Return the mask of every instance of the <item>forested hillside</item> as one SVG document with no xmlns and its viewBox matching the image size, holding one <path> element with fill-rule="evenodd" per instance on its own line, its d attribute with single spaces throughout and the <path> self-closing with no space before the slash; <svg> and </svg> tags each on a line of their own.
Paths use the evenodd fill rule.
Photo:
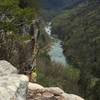
<svg viewBox="0 0 100 100">
<path fill-rule="evenodd" d="M 41 5 L 42 5 L 44 9 L 51 10 L 61 10 L 65 8 L 70 8 L 80 3 L 80 2 L 84 2 L 86 0 L 82 1 L 84 0 L 41 0 Z"/>
<path fill-rule="evenodd" d="M 70 62 L 68 63 L 72 64 L 79 69 L 80 69 L 81 73 L 80 74 L 80 78 L 78 84 L 80 88 L 80 90 L 83 96 L 88 100 L 99 100 L 100 98 L 100 21 L 100 1 L 98 0 L 90 0 L 87 5 L 82 6 L 69 10 L 66 11 L 57 17 L 54 18 L 53 23 L 53 29 L 52 33 L 55 34 L 57 34 L 59 38 L 63 40 L 64 44 L 63 49 L 64 47 L 64 52 L 66 56 L 66 59 Z"/>
<path fill-rule="evenodd" d="M 30 82 L 36 82 L 46 87 L 59 87 L 67 93 L 79 95 L 87 100 L 100 100 L 100 0 L 0 0 L 0 60 L 5 60 L 9 62 L 17 68 L 19 74 L 24 74 L 28 76 Z M 42 93 L 39 95 L 48 97 L 52 95 L 46 91 L 47 93 L 46 95 Z M 66 94 L 65 94 L 65 100 L 70 97 Z M 3 67 L 0 67 L 1 72 L 4 72 Z M 5 70 L 10 69 L 8 65 L 7 68 L 5 66 Z M 58 95 L 53 93 L 53 98 Z M 65 61 L 65 65 L 61 62 L 63 60 Z M 30 97 L 35 95 L 29 93 Z M 57 58 L 62 58 L 66 58 L 60 60 Z M 50 51 L 54 52 L 50 55 Z M 75 95 L 71 95 L 71 99 Z M 52 61 L 52 56 L 55 58 Z M 53 90 L 56 91 L 57 89 Z M 53 99 L 48 98 L 51 100 Z M 55 61 L 58 60 L 58 62 Z M 2 74 L 1 77 L 2 80 Z"/>
<path fill-rule="evenodd" d="M 0 60 L 4 59 L 10 62 L 16 66 L 17 67 L 18 67 L 24 62 L 26 62 L 26 60 L 25 60 L 27 55 L 25 55 L 25 52 L 30 52 L 32 51 L 28 51 L 24 48 L 26 48 L 28 47 L 24 45 L 26 45 L 24 41 L 30 40 L 31 38 L 31 36 L 29 36 L 30 29 L 31 23 L 32 25 L 32 21 L 37 15 L 37 3 L 36 1 L 32 1 L 32 0 L 30 2 L 27 0 L 0 0 Z"/>
</svg>

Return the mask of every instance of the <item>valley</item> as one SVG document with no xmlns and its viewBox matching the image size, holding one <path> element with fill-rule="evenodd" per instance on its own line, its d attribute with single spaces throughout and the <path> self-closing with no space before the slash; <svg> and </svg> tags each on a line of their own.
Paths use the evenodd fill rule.
<svg viewBox="0 0 100 100">
<path fill-rule="evenodd" d="M 0 79 L 0 100 L 5 95 L 9 95 L 10 96 L 5 96 L 4 100 L 11 100 L 7 98 L 13 98 L 12 94 L 14 89 L 14 100 L 26 100 L 26 97 L 28 98 L 27 100 L 32 100 L 40 97 L 36 100 L 41 100 L 43 97 L 43 100 L 68 100 L 66 99 L 75 100 L 83 100 L 82 97 L 86 100 L 100 100 L 100 0 L 0 0 L 0 70 L 1 74 Z M 25 79 L 19 79 L 19 77 L 23 77 L 24 74 Z M 4 90 L 5 91 L 1 90 L 3 85 Z M 22 90 L 24 86 L 24 95 Z M 8 87 L 5 86 L 6 82 Z M 51 88 L 48 87 L 53 87 L 53 91 Z M 10 80 L 14 78 L 14 81 Z M 32 85 L 28 86 L 28 83 Z M 20 84 L 17 87 L 16 84 Z M 9 83 L 6 81 L 9 80 Z M 39 91 L 36 89 L 39 88 Z M 59 95 L 59 91 L 61 92 Z M 18 99 L 22 97 L 22 99 Z M 20 83 L 23 82 L 23 84 Z M 11 86 L 8 85 L 11 84 Z"/>
<path fill-rule="evenodd" d="M 46 25 L 45 30 L 50 37 L 52 41 L 50 51 L 48 53 L 51 59 L 51 61 L 62 65 L 63 66 L 67 66 L 66 58 L 65 57 L 63 53 L 63 51 L 62 44 L 60 43 L 62 43 L 61 40 L 57 39 L 57 38 L 52 36 L 52 27 L 50 21 L 47 26 Z"/>
</svg>

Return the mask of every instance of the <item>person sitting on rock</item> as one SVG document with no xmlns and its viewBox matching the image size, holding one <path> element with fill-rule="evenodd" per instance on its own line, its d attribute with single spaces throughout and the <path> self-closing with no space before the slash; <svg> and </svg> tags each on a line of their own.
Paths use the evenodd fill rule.
<svg viewBox="0 0 100 100">
<path fill-rule="evenodd" d="M 31 78 L 31 82 L 36 82 L 37 76 L 36 67 L 34 67 L 32 71 Z"/>
</svg>

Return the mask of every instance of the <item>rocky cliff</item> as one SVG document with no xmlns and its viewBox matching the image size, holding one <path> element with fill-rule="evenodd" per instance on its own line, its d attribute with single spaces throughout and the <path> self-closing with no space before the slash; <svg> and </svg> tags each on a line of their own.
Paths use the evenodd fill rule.
<svg viewBox="0 0 100 100">
<path fill-rule="evenodd" d="M 42 86 L 38 84 L 33 83 L 29 83 L 28 87 L 28 91 L 27 100 L 85 100 L 80 97 L 73 94 L 68 94 L 63 91 L 63 90 L 58 87 L 49 87 L 47 88 Z"/>
<path fill-rule="evenodd" d="M 38 84 L 34 83 L 29 83 L 28 77 L 24 75 L 18 75 L 17 72 L 18 72 L 16 68 L 12 66 L 9 62 L 2 60 L 0 62 L 0 100 L 85 100 L 80 97 L 72 94 L 68 94 L 64 92 L 64 91 L 57 87 L 52 87 L 46 88 Z"/>
<path fill-rule="evenodd" d="M 4 60 L 0 61 L 0 100 L 26 100 L 26 93 L 28 84 L 28 80 L 27 76 L 22 75 L 18 75 L 17 73 L 17 69 L 12 66 L 11 64 L 6 61 L 2 61 Z"/>
</svg>

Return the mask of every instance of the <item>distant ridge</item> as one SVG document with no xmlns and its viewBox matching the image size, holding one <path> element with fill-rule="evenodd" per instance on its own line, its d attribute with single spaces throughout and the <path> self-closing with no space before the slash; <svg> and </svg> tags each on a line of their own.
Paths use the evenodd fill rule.
<svg viewBox="0 0 100 100">
<path fill-rule="evenodd" d="M 74 6 L 75 4 L 75 6 L 82 2 L 88 1 L 86 0 L 41 0 L 41 6 L 43 9 L 50 10 L 61 10 L 66 8 L 70 8 Z"/>
</svg>

